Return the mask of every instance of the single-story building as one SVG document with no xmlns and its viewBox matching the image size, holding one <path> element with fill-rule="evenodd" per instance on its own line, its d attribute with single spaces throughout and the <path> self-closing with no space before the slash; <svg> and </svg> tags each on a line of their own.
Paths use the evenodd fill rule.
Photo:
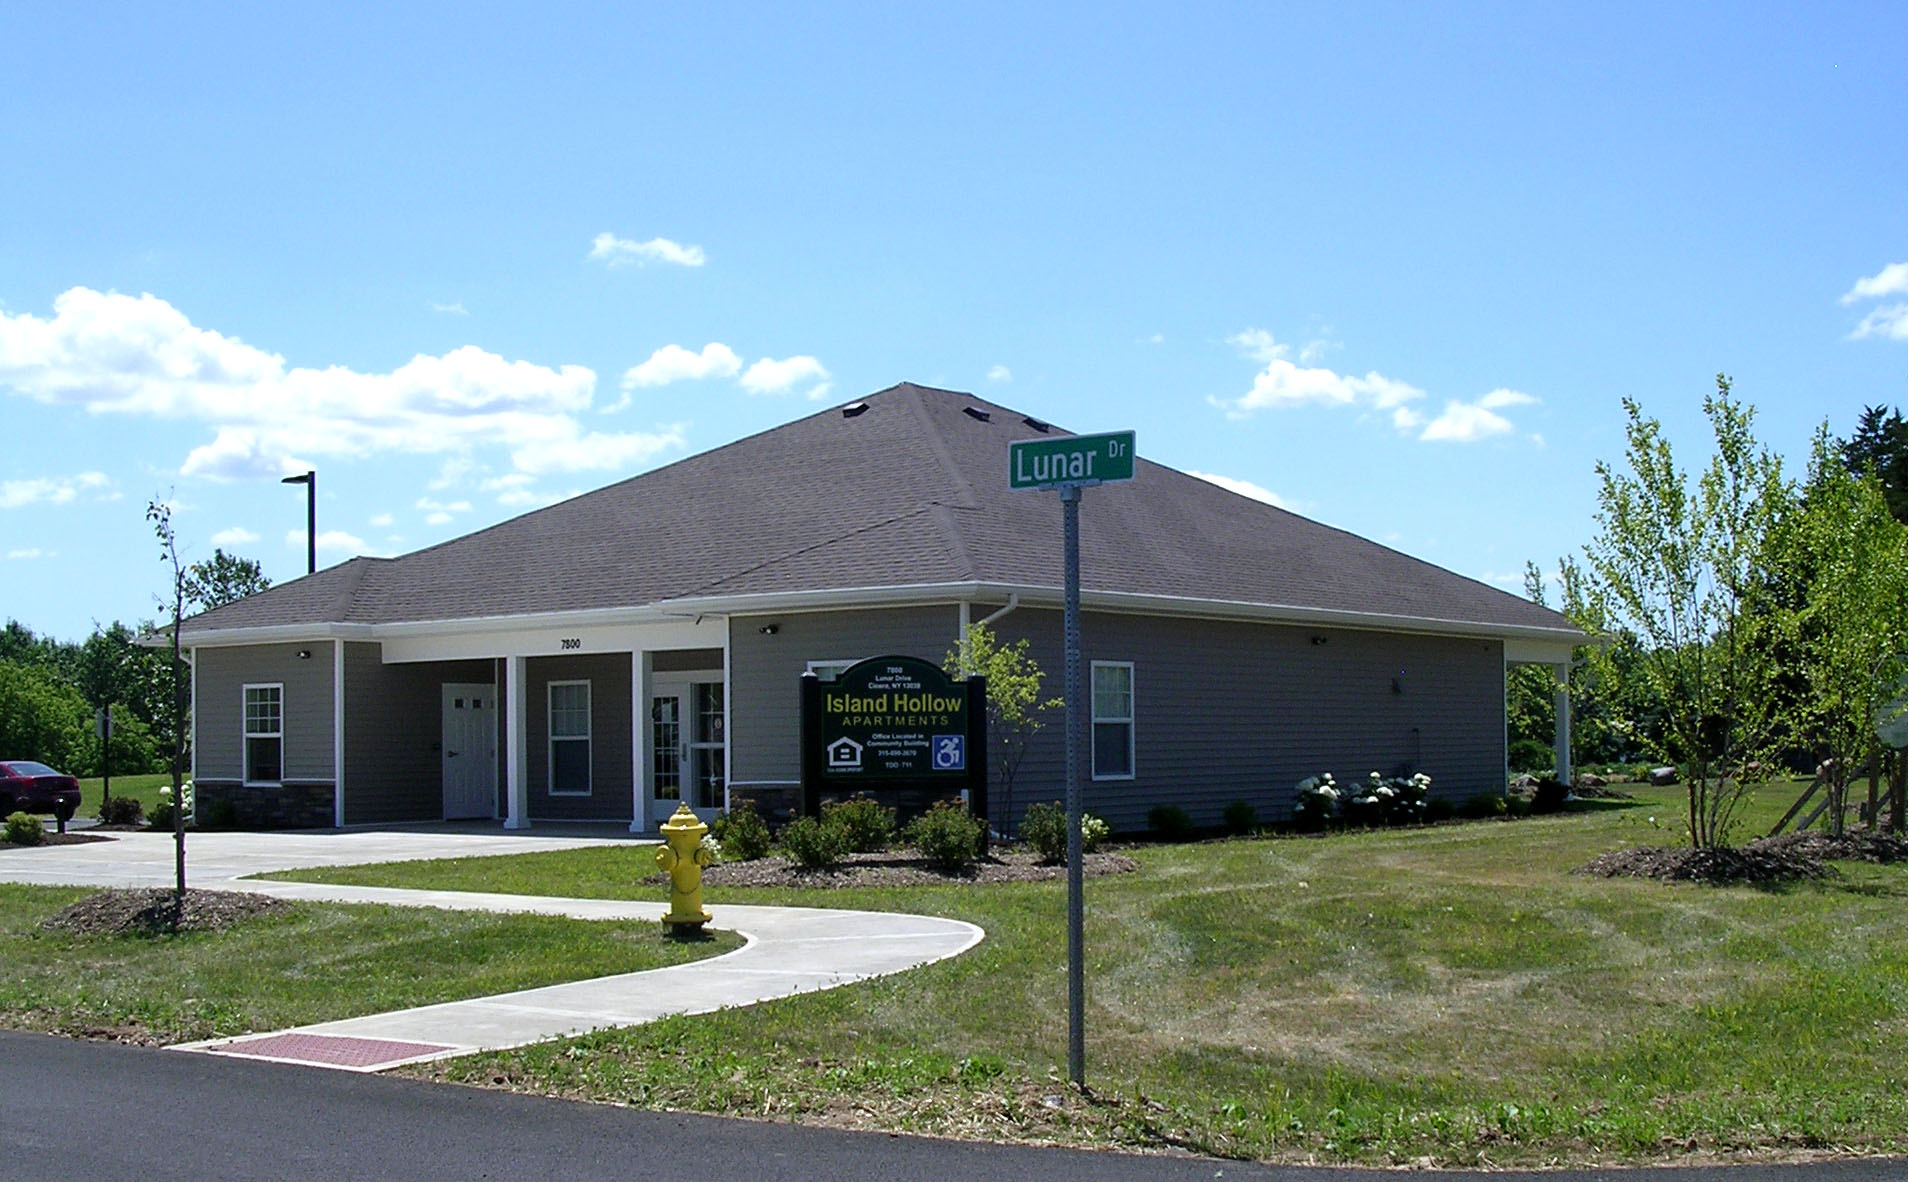
<svg viewBox="0 0 1908 1182">
<path fill-rule="evenodd" d="M 489 817 L 514 830 L 545 820 L 602 820 L 647 832 L 682 803 L 711 815 L 740 795 L 786 792 L 799 781 L 799 681 L 875 655 L 904 654 L 939 663 L 972 623 L 985 620 L 1006 641 L 1027 637 L 1055 695 L 1061 690 L 1062 515 L 1056 493 L 1009 490 L 1009 443 L 1064 431 L 967 394 L 904 384 L 397 559 L 358 558 L 187 619 L 181 633 L 193 665 L 194 775 L 201 808 L 228 800 L 244 826 L 345 825 Z M 1153 805 L 1178 804 L 1199 824 L 1215 824 L 1229 802 L 1248 800 L 1266 820 L 1286 816 L 1295 782 L 1314 773 L 1428 772 L 1446 798 L 1503 790 L 1506 663 L 1541 662 L 1563 670 L 1582 634 L 1561 615 L 1489 586 L 1144 459 L 1130 482 L 1086 490 L 1081 518 L 1083 646 L 1092 704 L 1086 807 L 1120 830 L 1142 829 Z M 1063 721 L 1055 710 L 1021 767 L 1011 811 L 1063 794 Z"/>
</svg>

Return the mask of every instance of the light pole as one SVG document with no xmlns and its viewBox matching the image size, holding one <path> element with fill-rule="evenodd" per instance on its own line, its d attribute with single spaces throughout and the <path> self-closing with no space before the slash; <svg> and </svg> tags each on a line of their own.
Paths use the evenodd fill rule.
<svg viewBox="0 0 1908 1182">
<path fill-rule="evenodd" d="M 304 474 L 282 478 L 281 483 L 306 485 L 308 490 L 307 523 L 308 561 L 308 574 L 315 573 L 316 565 L 315 502 L 316 476 L 315 471 L 308 471 Z"/>
</svg>

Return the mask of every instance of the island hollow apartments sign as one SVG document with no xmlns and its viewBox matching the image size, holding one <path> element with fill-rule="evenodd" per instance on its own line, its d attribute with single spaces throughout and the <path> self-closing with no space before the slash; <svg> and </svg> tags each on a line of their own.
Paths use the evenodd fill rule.
<svg viewBox="0 0 1908 1182">
<path fill-rule="evenodd" d="M 986 815 L 985 683 L 982 677 L 956 681 L 925 660 L 906 656 L 886 656 L 860 661 L 826 684 L 811 672 L 802 678 L 803 812 L 818 814 L 822 797 L 902 791 L 912 799 L 955 798 L 965 790 L 976 814 Z"/>
</svg>

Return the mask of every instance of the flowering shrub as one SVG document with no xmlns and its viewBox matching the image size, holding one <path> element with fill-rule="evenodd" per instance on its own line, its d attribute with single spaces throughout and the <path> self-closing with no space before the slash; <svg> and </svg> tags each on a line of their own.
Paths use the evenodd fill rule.
<svg viewBox="0 0 1908 1182">
<path fill-rule="evenodd" d="M 1327 772 L 1299 782 L 1295 789 L 1294 820 L 1300 828 L 1314 830 L 1322 829 L 1339 814 L 1340 793 L 1331 773 Z"/>
<path fill-rule="evenodd" d="M 19 811 L 9 814 L 4 820 L 2 834 L 6 842 L 23 845 L 39 845 L 44 839 L 44 826 L 39 817 Z"/>
<path fill-rule="evenodd" d="M 152 829 L 171 830 L 174 824 L 174 804 L 171 786 L 162 786 L 159 790 L 159 800 L 147 818 Z M 188 823 L 192 820 L 195 801 L 193 781 L 188 780 L 183 782 L 180 795 L 183 802 L 183 810 Z"/>
<path fill-rule="evenodd" d="M 722 859 L 723 849 L 721 842 L 713 834 L 705 833 L 700 840 L 694 855 L 694 859 L 697 865 L 705 868 L 716 864 Z"/>
<path fill-rule="evenodd" d="M 966 808 L 957 802 L 943 800 L 912 821 L 906 830 L 906 837 L 927 862 L 943 872 L 956 873 L 963 871 L 978 858 L 984 823 L 967 812 Z"/>
<path fill-rule="evenodd" d="M 1066 811 L 1063 805 L 1058 801 L 1051 803 L 1038 803 L 1030 806 L 1022 819 L 1019 832 L 1021 838 L 1034 848 L 1043 862 L 1056 863 L 1065 860 L 1067 843 Z M 1110 834 L 1110 827 L 1105 821 L 1089 813 L 1082 813 L 1082 853 L 1090 853 Z"/>
</svg>

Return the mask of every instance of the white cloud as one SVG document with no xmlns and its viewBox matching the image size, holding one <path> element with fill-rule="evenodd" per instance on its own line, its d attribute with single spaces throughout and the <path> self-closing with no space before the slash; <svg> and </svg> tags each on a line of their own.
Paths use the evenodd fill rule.
<svg viewBox="0 0 1908 1182">
<path fill-rule="evenodd" d="M 366 542 L 354 535 L 338 529 L 319 532 L 316 541 L 318 550 L 343 553 L 354 556 L 366 553 Z M 305 530 L 290 530 L 285 537 L 286 545 L 291 548 L 305 550 L 307 536 Z"/>
<path fill-rule="evenodd" d="M 469 316 L 468 310 L 461 301 L 446 304 L 433 301 L 429 305 L 435 312 L 460 316 Z"/>
<path fill-rule="evenodd" d="M 0 482 L 0 509 L 18 508 L 36 504 L 67 504 L 77 499 L 83 492 L 106 488 L 110 483 L 109 477 L 99 472 L 84 472 L 72 476 L 36 477 Z"/>
<path fill-rule="evenodd" d="M 1011 383 L 1013 379 L 1012 371 L 1005 364 L 996 364 L 989 369 L 986 376 L 989 381 L 1004 383 Z"/>
<path fill-rule="evenodd" d="M 245 545 L 259 540 L 259 535 L 247 528 L 234 526 L 220 531 L 212 535 L 211 540 L 215 547 Z"/>
<path fill-rule="evenodd" d="M 810 399 L 822 398 L 831 387 L 830 374 L 816 358 L 808 355 L 797 355 L 781 360 L 763 358 L 753 363 L 742 376 L 740 384 L 750 394 L 782 394 L 801 382 L 814 381 L 818 383 L 806 393 Z"/>
<path fill-rule="evenodd" d="M 1489 437 L 1512 432 L 1514 428 L 1510 422 L 1484 405 L 1484 399 L 1474 404 L 1451 400 L 1446 403 L 1443 412 L 1424 427 L 1418 438 L 1428 442 L 1476 442 Z"/>
<path fill-rule="evenodd" d="M 1850 334 L 1851 338 L 1858 339 L 1874 336 L 1895 340 L 1908 340 L 1908 303 L 1881 306 L 1871 311 Z"/>
<path fill-rule="evenodd" d="M 296 455 L 357 459 L 387 452 L 464 456 L 478 447 L 504 447 L 542 471 L 562 464 L 564 454 L 587 467 L 607 466 L 595 456 L 653 455 L 659 446 L 679 445 L 680 433 L 587 436 L 594 451 L 585 454 L 567 446 L 583 436 L 574 415 L 590 408 L 596 375 L 584 366 L 547 367 L 465 346 L 439 356 L 419 355 L 388 373 L 362 373 L 342 367 L 289 368 L 282 357 L 195 325 L 164 300 L 73 288 L 56 299 L 52 318 L 0 313 L 0 385 L 41 402 L 82 408 L 91 413 L 197 420 L 211 426 L 213 438 L 188 453 L 181 473 L 212 478 L 269 478 L 317 465 Z"/>
<path fill-rule="evenodd" d="M 1311 404 L 1334 406 L 1353 406 L 1361 403 L 1378 409 L 1391 409 L 1424 396 L 1423 390 L 1372 371 L 1363 377 L 1342 375 L 1327 368 L 1299 366 L 1281 356 L 1271 356 L 1255 379 L 1251 390 L 1236 400 L 1212 400 L 1227 411 L 1229 418 L 1244 418 L 1259 410 L 1287 408 Z M 1267 343 L 1265 349 L 1283 350 L 1285 346 Z"/>
<path fill-rule="evenodd" d="M 566 430 L 545 432 L 538 438 L 528 440 L 512 450 L 512 461 L 520 471 L 534 475 L 557 471 L 624 470 L 647 462 L 668 451 L 686 449 L 685 424 L 675 424 L 650 433 L 605 434 L 601 433 L 583 433 L 572 423 L 565 423 Z"/>
<path fill-rule="evenodd" d="M 395 518 L 393 514 L 386 512 L 375 514 L 369 520 L 369 524 L 374 528 L 387 528 L 394 524 Z"/>
<path fill-rule="evenodd" d="M 1165 338 L 1163 333 L 1156 333 L 1146 337 L 1140 338 L 1138 343 L 1156 346 L 1164 344 Z"/>
<path fill-rule="evenodd" d="M 1276 341 L 1271 333 L 1261 329 L 1249 328 L 1228 338 L 1227 343 L 1231 344 L 1246 356 L 1262 363 L 1267 363 L 1289 356 L 1289 347 Z"/>
<path fill-rule="evenodd" d="M 1240 495 L 1289 511 L 1293 509 L 1293 504 L 1275 493 L 1249 481 L 1188 469 L 1188 474 L 1219 486 Z"/>
<path fill-rule="evenodd" d="M 532 509 L 539 508 L 568 499 L 578 493 L 553 493 L 536 491 L 530 487 L 534 480 L 529 476 L 519 472 L 484 482 L 483 489 L 497 493 L 496 501 L 500 505 L 512 508 Z"/>
<path fill-rule="evenodd" d="M 54 553 L 37 548 L 11 549 L 7 554 L 8 560 L 30 560 L 55 557 Z"/>
<path fill-rule="evenodd" d="M 415 507 L 427 512 L 426 523 L 432 525 L 441 525 L 451 523 L 455 514 L 469 512 L 472 506 L 469 501 L 440 502 L 428 497 L 423 497 L 416 500 Z"/>
<path fill-rule="evenodd" d="M 620 238 L 609 232 L 603 232 L 595 236 L 588 256 L 591 260 L 604 262 L 611 267 L 633 264 L 641 265 L 652 261 L 692 267 L 702 266 L 707 259 L 701 246 L 685 246 L 666 238 L 659 237 L 643 242 Z"/>
<path fill-rule="evenodd" d="M 1875 275 L 1859 279 L 1851 289 L 1841 297 L 1840 304 L 1847 306 L 1864 299 L 1872 299 L 1895 295 L 1908 295 L 1908 262 L 1896 262 L 1888 265 Z"/>
<path fill-rule="evenodd" d="M 1512 406 L 1536 404 L 1538 401 L 1535 397 L 1522 392 L 1506 388 L 1499 388 L 1488 393 L 1478 400 L 1478 405 L 1488 409 L 1499 409 Z"/>
<path fill-rule="evenodd" d="M 626 390 L 667 385 L 678 381 L 734 377 L 741 369 L 741 360 L 731 348 L 721 342 L 710 342 L 698 353 L 674 344 L 668 344 L 658 349 L 645 361 L 627 370 L 622 377 L 621 387 Z"/>
</svg>

